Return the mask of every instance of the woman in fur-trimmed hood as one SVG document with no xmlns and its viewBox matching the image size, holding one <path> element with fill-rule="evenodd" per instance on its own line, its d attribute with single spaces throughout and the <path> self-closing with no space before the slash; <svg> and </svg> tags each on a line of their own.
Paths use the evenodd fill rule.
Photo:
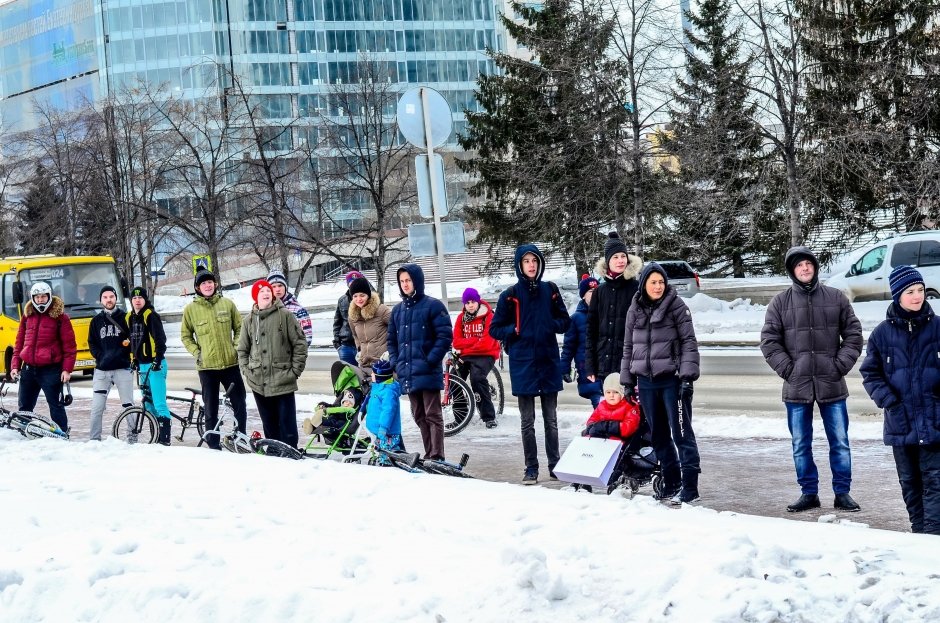
<svg viewBox="0 0 940 623">
<path fill-rule="evenodd" d="M 625 244 L 616 232 L 610 232 L 604 248 L 604 257 L 598 260 L 595 271 L 603 279 L 594 292 L 588 309 L 584 368 L 588 379 L 592 382 L 605 378 L 609 374 L 620 371 L 623 348 L 625 320 L 632 301 L 638 290 L 638 276 L 643 266 L 643 259 L 629 253 Z"/>
<path fill-rule="evenodd" d="M 363 277 L 355 279 L 350 285 L 349 290 L 351 300 L 348 310 L 348 321 L 358 352 L 357 358 L 360 366 L 364 368 L 371 368 L 372 363 L 380 358 L 387 349 L 388 326 L 391 316 L 391 309 L 381 302 L 378 293 L 373 291 L 368 281 Z"/>
</svg>

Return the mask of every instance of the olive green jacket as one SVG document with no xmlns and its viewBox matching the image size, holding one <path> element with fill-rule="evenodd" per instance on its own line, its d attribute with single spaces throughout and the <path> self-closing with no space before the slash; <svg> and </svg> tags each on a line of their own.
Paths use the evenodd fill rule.
<svg viewBox="0 0 940 623">
<path fill-rule="evenodd" d="M 195 299 L 184 308 L 181 329 L 181 339 L 184 346 L 196 358 L 197 370 L 221 370 L 237 365 L 236 347 L 241 329 L 242 320 L 234 303 L 217 292 L 208 298 L 197 295 Z"/>
<path fill-rule="evenodd" d="M 256 304 L 246 317 L 237 348 L 239 367 L 249 386 L 255 393 L 266 397 L 282 395 L 298 391 L 297 380 L 305 368 L 307 356 L 307 344 L 305 335 L 295 315 L 285 307 L 280 300 L 275 300 L 272 306 L 260 311 Z"/>
</svg>

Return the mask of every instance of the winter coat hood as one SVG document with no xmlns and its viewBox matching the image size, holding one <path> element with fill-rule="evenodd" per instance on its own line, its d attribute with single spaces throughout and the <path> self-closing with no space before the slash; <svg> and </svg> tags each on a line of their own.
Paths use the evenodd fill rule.
<svg viewBox="0 0 940 623">
<path fill-rule="evenodd" d="M 359 308 L 354 302 L 350 302 L 348 309 L 348 317 L 350 322 L 357 322 L 361 320 L 370 320 L 375 317 L 380 305 L 382 304 L 377 293 L 373 292 L 365 306 Z"/>
<path fill-rule="evenodd" d="M 60 298 L 56 296 L 52 296 L 52 301 L 46 313 L 52 318 L 56 318 L 62 315 L 65 310 L 64 301 Z M 33 304 L 31 299 L 24 306 L 23 312 L 24 316 L 28 316 L 39 313 Z"/>
<path fill-rule="evenodd" d="M 665 296 L 670 290 L 668 276 L 663 268 L 657 262 L 651 262 L 646 264 L 640 274 L 638 281 L 638 288 L 639 298 L 644 304 L 651 305 L 657 305 L 665 300 Z M 657 301 L 652 301 L 648 296 L 646 292 L 646 286 L 647 282 L 654 273 L 658 273 L 663 277 L 665 288 L 663 297 Z"/>
<path fill-rule="evenodd" d="M 794 284 L 800 288 L 809 291 L 815 289 L 818 283 L 820 269 L 818 260 L 813 252 L 807 246 L 796 246 L 789 249 L 785 256 L 785 265 L 786 271 Z M 804 260 L 809 260 L 814 266 L 814 274 L 813 278 L 809 284 L 804 284 L 796 278 L 794 272 L 796 264 Z"/>
<path fill-rule="evenodd" d="M 535 244 L 525 244 L 520 246 L 515 250 L 514 263 L 515 272 L 519 281 L 525 283 L 530 281 L 523 273 L 521 264 L 523 256 L 528 253 L 532 253 L 537 257 L 539 264 L 537 272 L 533 281 L 536 283 L 541 282 L 545 269 L 545 257 Z"/>
<path fill-rule="evenodd" d="M 611 277 L 608 271 L 608 265 L 604 257 L 599 258 L 595 265 L 595 273 L 603 276 L 606 280 L 610 281 L 621 277 L 625 280 L 635 278 L 641 271 L 644 264 L 642 259 L 638 256 L 627 253 L 628 263 L 622 275 Z"/>
<path fill-rule="evenodd" d="M 399 291 L 403 300 L 411 299 L 416 302 L 425 296 L 425 277 L 422 268 L 416 264 L 404 264 L 398 270 L 396 274 L 396 283 L 399 283 Z M 399 279 L 402 272 L 407 272 L 411 278 L 414 286 L 414 293 L 410 296 L 405 295 L 400 286 Z"/>
</svg>

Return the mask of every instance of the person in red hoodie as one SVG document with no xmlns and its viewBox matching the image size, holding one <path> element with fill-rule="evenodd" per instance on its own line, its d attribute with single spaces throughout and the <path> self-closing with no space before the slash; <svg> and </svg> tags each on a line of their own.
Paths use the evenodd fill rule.
<svg viewBox="0 0 940 623">
<path fill-rule="evenodd" d="M 604 398 L 595 409 L 587 421 L 582 436 L 619 440 L 626 443 L 639 428 L 640 420 L 640 411 L 638 405 L 632 401 L 625 400 L 624 390 L 620 382 L 619 373 L 610 373 L 603 382 Z M 592 492 L 592 487 L 588 485 L 578 485 L 574 488 Z"/>
<path fill-rule="evenodd" d="M 497 427 L 495 410 L 487 377 L 499 356 L 500 348 L 499 342 L 489 335 L 489 327 L 492 317 L 492 310 L 488 303 L 482 300 L 477 290 L 473 288 L 467 288 L 462 295 L 463 311 L 455 320 L 453 336 L 453 349 L 470 369 L 469 378 L 474 393 L 480 397 L 478 404 L 482 420 L 488 429 Z"/>
</svg>

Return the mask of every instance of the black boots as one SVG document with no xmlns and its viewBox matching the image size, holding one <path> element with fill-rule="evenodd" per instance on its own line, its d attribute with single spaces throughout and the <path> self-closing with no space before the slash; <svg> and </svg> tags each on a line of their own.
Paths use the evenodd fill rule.
<svg viewBox="0 0 940 623">
<path fill-rule="evenodd" d="M 857 512 L 861 510 L 859 504 L 847 493 L 835 494 L 834 504 L 834 508 L 841 510 L 852 512 Z"/>
<path fill-rule="evenodd" d="M 818 495 L 814 494 L 803 494 L 796 502 L 787 506 L 787 512 L 800 512 L 815 508 L 820 508 L 820 501 Z"/>
<path fill-rule="evenodd" d="M 690 503 L 700 499 L 698 488 L 698 481 L 699 471 L 683 471 L 682 476 L 682 483 L 680 491 L 672 498 L 672 503 Z"/>
<path fill-rule="evenodd" d="M 164 418 L 158 418 L 159 428 L 159 432 L 157 442 L 162 445 L 169 446 L 171 445 L 170 439 L 171 433 L 171 420 L 168 418 Z"/>
</svg>

